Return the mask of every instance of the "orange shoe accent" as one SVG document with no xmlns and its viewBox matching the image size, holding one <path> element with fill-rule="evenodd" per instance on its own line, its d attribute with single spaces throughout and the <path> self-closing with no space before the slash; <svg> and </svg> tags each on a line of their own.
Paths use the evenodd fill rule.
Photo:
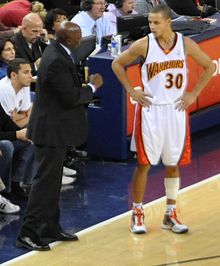
<svg viewBox="0 0 220 266">
<path fill-rule="evenodd" d="M 132 233 L 139 234 L 143 234 L 147 232 L 144 222 L 144 212 L 143 208 L 133 208 L 132 212 L 132 216 L 130 230 Z"/>
<path fill-rule="evenodd" d="M 180 222 L 177 217 L 176 210 L 174 209 L 171 210 L 166 212 L 164 216 L 162 227 L 162 229 L 165 229 L 172 230 L 172 232 L 179 234 L 180 234 L 188 232 L 188 227 Z"/>
</svg>

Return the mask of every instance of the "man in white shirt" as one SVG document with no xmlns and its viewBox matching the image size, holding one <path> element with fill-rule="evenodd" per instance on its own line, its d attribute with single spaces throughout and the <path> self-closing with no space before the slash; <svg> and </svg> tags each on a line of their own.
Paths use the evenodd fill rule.
<svg viewBox="0 0 220 266">
<path fill-rule="evenodd" d="M 8 67 L 7 76 L 0 81 L 0 103 L 6 114 L 10 116 L 13 121 L 21 128 L 25 127 L 28 123 L 30 117 L 31 109 L 32 105 L 30 97 L 30 89 L 29 87 L 32 79 L 31 68 L 31 64 L 25 59 L 17 58 L 10 62 Z M 63 177 L 62 184 L 66 185 L 71 184 L 76 180 L 68 176 L 72 175 L 76 175 L 76 171 L 70 168 L 64 167 L 63 171 Z"/>
<path fill-rule="evenodd" d="M 81 7 L 82 11 L 73 17 L 71 21 L 79 25 L 81 29 L 82 35 L 82 37 L 88 36 L 94 34 L 98 35 L 97 36 L 97 44 L 100 45 L 102 37 L 105 36 L 111 35 L 116 33 L 115 29 L 104 15 L 106 2 L 103 0 L 82 0 L 81 3 Z"/>
<path fill-rule="evenodd" d="M 9 64 L 7 76 L 0 81 L 0 103 L 6 114 L 10 116 L 15 123 L 20 127 L 24 127 L 28 122 L 30 115 L 31 108 L 30 89 L 29 87 L 32 79 L 30 63 L 24 59 L 15 59 Z"/>
<path fill-rule="evenodd" d="M 32 79 L 31 66 L 27 60 L 19 58 L 16 58 L 9 63 L 7 71 L 7 77 L 6 77 L 0 81 L 0 92 L 1 114 L 0 119 L 3 120 L 5 116 L 9 115 L 11 119 L 16 125 L 9 131 L 13 131 L 13 136 L 1 135 L 0 140 L 1 149 L 4 150 L 5 156 L 7 156 L 7 160 L 5 159 L 4 167 L 1 167 L 1 176 L 5 184 L 6 188 L 5 192 L 9 194 L 12 189 L 12 193 L 20 196 L 24 198 L 27 198 L 29 188 L 33 177 L 35 173 L 34 160 L 34 145 L 25 137 L 26 131 L 25 125 L 27 125 L 31 110 L 30 92 L 29 87 Z M 2 127 L 2 131 L 6 128 Z M 7 122 L 8 125 L 11 122 Z"/>
</svg>

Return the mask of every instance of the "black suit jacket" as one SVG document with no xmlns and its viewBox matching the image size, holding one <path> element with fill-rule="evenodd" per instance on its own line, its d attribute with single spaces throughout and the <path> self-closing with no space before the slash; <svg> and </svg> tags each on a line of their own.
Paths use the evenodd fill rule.
<svg viewBox="0 0 220 266">
<path fill-rule="evenodd" d="M 89 86 L 82 88 L 81 84 L 78 78 L 76 68 L 69 55 L 59 43 L 55 41 L 45 49 L 38 73 L 38 78 L 36 88 L 36 95 L 29 123 L 28 134 L 29 138 L 33 140 L 34 144 L 50 146 L 77 146 L 83 143 L 87 137 L 87 124 L 84 104 L 92 100 L 92 90 Z"/>
<path fill-rule="evenodd" d="M 16 57 L 19 58 L 23 58 L 27 60 L 31 63 L 32 73 L 32 74 L 34 77 L 37 73 L 36 69 L 35 71 L 34 63 L 37 59 L 41 57 L 44 50 L 47 46 L 48 45 L 44 43 L 39 40 L 32 44 L 32 51 L 29 47 L 27 42 L 23 36 L 21 31 L 15 34 L 15 35 L 12 39 L 15 44 L 16 53 Z"/>
</svg>

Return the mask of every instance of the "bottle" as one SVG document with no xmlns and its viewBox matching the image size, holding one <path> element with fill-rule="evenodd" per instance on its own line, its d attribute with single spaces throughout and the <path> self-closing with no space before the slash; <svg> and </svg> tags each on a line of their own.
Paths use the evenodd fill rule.
<svg viewBox="0 0 220 266">
<path fill-rule="evenodd" d="M 118 55 L 121 54 L 122 40 L 122 35 L 118 35 L 116 36 L 117 42 L 117 53 Z"/>
<path fill-rule="evenodd" d="M 117 42 L 114 35 L 112 35 L 111 40 L 111 55 L 114 57 L 116 57 L 118 52 Z"/>
</svg>

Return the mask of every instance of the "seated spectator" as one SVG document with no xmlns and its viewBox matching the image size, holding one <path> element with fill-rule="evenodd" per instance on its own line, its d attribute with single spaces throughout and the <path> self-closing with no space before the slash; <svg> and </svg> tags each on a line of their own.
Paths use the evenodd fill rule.
<svg viewBox="0 0 220 266">
<path fill-rule="evenodd" d="M 0 79 L 1 79 L 7 75 L 7 73 L 8 63 L 14 59 L 15 57 L 15 50 L 14 45 L 10 39 L 1 39 L 0 42 Z"/>
<path fill-rule="evenodd" d="M 82 33 L 82 37 L 88 36 L 94 34 L 98 35 L 97 36 L 97 44 L 100 45 L 101 43 L 102 37 L 109 35 L 115 34 L 116 33 L 115 28 L 113 28 L 110 22 L 104 15 L 105 10 L 105 6 L 106 4 L 104 0 L 82 0 L 81 3 L 81 7 L 82 11 L 75 16 L 73 18 L 71 21 L 79 25 L 81 29 Z"/>
<path fill-rule="evenodd" d="M 45 22 L 44 20 L 45 25 L 45 29 L 46 29 L 48 33 L 48 37 L 50 40 L 54 39 L 52 40 L 56 39 L 55 35 L 56 31 L 60 29 L 60 24 L 64 21 L 68 20 L 66 12 L 63 9 L 57 8 L 50 10 L 45 18 Z"/>
<path fill-rule="evenodd" d="M 15 35 L 12 39 L 15 45 L 16 53 L 16 57 L 23 58 L 27 60 L 31 63 L 32 75 L 36 77 L 38 67 L 39 67 L 41 56 L 44 49 L 46 48 L 48 41 L 47 31 L 43 29 L 43 24 L 42 20 L 39 16 L 39 15 L 32 13 L 30 13 L 24 17 L 22 21 L 21 30 L 17 33 Z"/>
<path fill-rule="evenodd" d="M 104 16 L 111 22 L 113 28 L 115 28 L 115 33 L 117 30 L 117 17 L 123 16 L 131 14 L 136 14 L 138 13 L 134 10 L 135 6 L 135 0 L 117 0 L 113 3 L 108 5 L 108 9 L 107 7 L 108 12 L 105 12 Z"/>
<path fill-rule="evenodd" d="M 15 28 L 13 27 L 9 27 L 5 25 L 0 21 L 0 38 L 12 38 L 10 37 L 14 36 L 14 34 L 18 32 L 20 29 L 19 27 Z"/>
<path fill-rule="evenodd" d="M 26 128 L 22 129 L 19 128 L 4 111 L 0 104 L 0 148 L 1 152 L 0 163 L 0 175 L 3 181 L 5 186 L 4 193 L 8 194 L 11 192 L 23 198 L 27 198 L 28 194 L 28 189 L 32 180 L 34 173 L 34 147 L 31 143 L 26 137 Z M 7 201 L 6 203 L 9 208 L 1 210 L 4 212 L 8 212 L 6 211 L 14 208 Z M 5 200 L 0 197 L 0 202 Z M 18 206 L 13 209 L 19 210 Z"/>
<path fill-rule="evenodd" d="M 0 194 L 0 209 L 0 213 L 8 214 L 17 213 L 19 210 L 20 212 L 20 207 L 17 205 L 13 204 L 8 200 L 5 198 Z M 0 193 L 5 189 L 5 186 L 1 178 L 0 179 Z M 0 165 L 1 167 L 2 159 L 2 152 L 0 149 Z M 1 230 L 1 225 L 0 228 Z"/>
<path fill-rule="evenodd" d="M 46 15 L 46 11 L 43 4 L 37 1 L 30 3 L 30 1 L 26 0 L 16 0 L 9 2 L 4 5 L 0 8 L 0 19 L 6 26 L 13 27 L 17 27 L 21 24 L 23 17 L 31 12 L 36 13 L 37 13 L 43 20 Z"/>
<path fill-rule="evenodd" d="M 0 103 L 6 114 L 10 116 L 14 123 L 20 128 L 26 126 L 28 123 L 31 111 L 30 90 L 29 88 L 32 76 L 31 71 L 30 63 L 24 59 L 16 58 L 9 63 L 7 72 L 7 76 L 0 81 Z M 64 173 L 63 184 L 69 184 L 73 183 L 75 179 L 64 175 L 71 175 L 76 174 L 76 171 L 68 168 L 64 167 Z M 12 145 L 7 143 L 7 150 L 12 149 Z M 33 177 L 31 173 L 28 181 Z M 29 165 L 29 168 L 33 163 L 32 161 Z M 10 152 L 9 157 L 14 153 Z M 26 158 L 26 151 L 25 156 Z M 20 142 L 19 145 L 20 148 Z"/>
<path fill-rule="evenodd" d="M 16 58 L 9 63 L 7 71 L 7 76 L 0 80 L 0 103 L 6 114 L 10 116 L 13 121 L 21 128 L 27 125 L 29 120 L 31 109 L 30 89 L 29 87 L 32 79 L 30 63 L 24 59 Z"/>
</svg>

